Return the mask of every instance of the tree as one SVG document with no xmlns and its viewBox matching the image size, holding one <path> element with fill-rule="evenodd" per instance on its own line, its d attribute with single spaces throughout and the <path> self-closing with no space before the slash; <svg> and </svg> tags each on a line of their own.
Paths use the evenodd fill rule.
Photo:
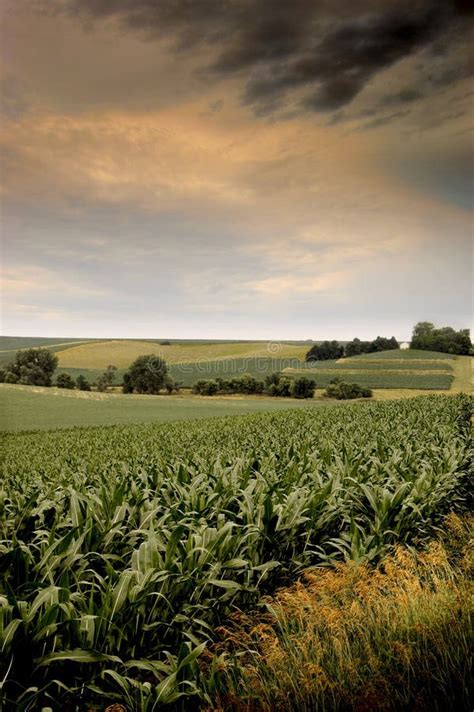
<svg viewBox="0 0 474 712">
<path fill-rule="evenodd" d="M 264 392 L 268 395 L 276 397 L 291 397 L 292 380 L 284 376 L 281 373 L 277 372 L 272 374 L 271 374 L 265 378 Z"/>
<path fill-rule="evenodd" d="M 91 391 L 91 387 L 90 384 L 85 377 L 81 374 L 77 377 L 76 382 L 76 387 L 78 390 L 85 391 Z"/>
<path fill-rule="evenodd" d="M 362 342 L 356 337 L 345 345 L 345 351 L 344 355 L 347 357 L 351 357 L 359 355 L 362 353 Z"/>
<path fill-rule="evenodd" d="M 399 345 L 397 341 L 393 335 L 390 339 L 385 337 L 377 336 L 376 339 L 369 343 L 369 352 L 372 353 L 383 351 L 399 349 Z"/>
<path fill-rule="evenodd" d="M 307 353 L 305 357 L 305 361 L 336 360 L 340 358 L 344 355 L 344 348 L 338 341 L 334 340 L 332 341 L 324 341 L 318 345 L 314 345 Z"/>
<path fill-rule="evenodd" d="M 73 378 L 67 373 L 60 373 L 57 377 L 56 381 L 56 385 L 58 388 L 69 389 L 75 389 L 75 384 Z"/>
<path fill-rule="evenodd" d="M 313 398 L 316 385 L 315 381 L 304 376 L 294 379 L 291 385 L 290 392 L 292 397 L 300 399 L 304 399 Z"/>
<path fill-rule="evenodd" d="M 162 357 L 154 354 L 149 354 L 138 357 L 132 364 L 124 376 L 124 391 L 129 393 L 156 394 L 164 387 L 168 369 L 166 363 Z"/>
<path fill-rule="evenodd" d="M 99 391 L 104 392 L 108 390 L 108 388 L 112 386 L 114 382 L 117 368 L 113 365 L 108 365 L 106 370 L 97 380 L 97 387 Z"/>
<path fill-rule="evenodd" d="M 32 348 L 16 352 L 15 360 L 6 366 L 5 371 L 5 382 L 10 383 L 17 383 L 25 385 L 51 386 L 52 378 L 58 362 L 57 356 L 47 349 L 43 348 Z"/>
<path fill-rule="evenodd" d="M 429 350 L 460 355 L 468 355 L 472 347 L 469 329 L 463 329 L 456 331 L 451 327 L 436 328 L 431 322 L 419 322 L 414 326 L 410 348 L 424 350 Z"/>
</svg>

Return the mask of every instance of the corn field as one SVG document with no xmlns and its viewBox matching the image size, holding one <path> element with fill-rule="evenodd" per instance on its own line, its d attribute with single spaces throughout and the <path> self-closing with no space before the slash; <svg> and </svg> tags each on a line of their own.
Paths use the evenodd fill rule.
<svg viewBox="0 0 474 712">
<path fill-rule="evenodd" d="M 237 607 L 245 609 L 254 606 L 259 598 L 312 565 L 330 565 L 339 560 L 374 562 L 396 545 L 426 541 L 445 512 L 467 507 L 470 454 L 469 441 L 470 398 L 463 396 L 430 396 L 403 401 L 298 410 L 161 425 L 121 426 L 3 435 L 3 475 L 0 496 L 0 698 L 5 710 L 76 710 L 103 709 L 107 702 L 122 702 L 128 710 L 189 709 L 208 703 L 202 654 L 214 639 L 214 632 Z"/>
</svg>

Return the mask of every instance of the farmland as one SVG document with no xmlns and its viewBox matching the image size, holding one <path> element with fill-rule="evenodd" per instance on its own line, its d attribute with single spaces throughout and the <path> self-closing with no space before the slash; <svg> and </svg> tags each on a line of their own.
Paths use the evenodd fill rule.
<svg viewBox="0 0 474 712">
<path fill-rule="evenodd" d="M 160 396 L 89 393 L 52 388 L 0 384 L 0 429 L 9 431 L 47 429 L 94 425 L 107 425 L 150 422 L 162 422 L 219 416 L 233 415 L 263 411 L 271 411 L 291 408 L 323 405 L 323 401 L 296 401 L 292 399 L 260 398 L 209 398 L 195 397 L 188 395 Z"/>
<path fill-rule="evenodd" d="M 332 361 L 305 362 L 304 357 L 310 346 L 309 342 L 221 341 L 178 341 L 97 339 L 85 340 L 41 343 L 56 353 L 59 361 L 57 373 L 68 373 L 75 379 L 80 373 L 91 382 L 95 381 L 109 364 L 117 366 L 116 379 L 119 383 L 125 371 L 137 356 L 152 353 L 161 354 L 168 364 L 171 376 L 185 387 L 192 387 L 198 379 L 228 378 L 248 373 L 260 380 L 279 370 L 289 375 L 298 375 L 301 370 L 310 370 L 319 388 L 324 388 L 335 377 L 357 382 L 362 386 L 378 389 L 449 390 L 457 372 L 468 357 L 458 357 L 438 352 L 407 350 L 379 352 Z M 0 343 L 4 348 L 0 353 L 0 365 L 7 363 L 13 357 L 16 348 L 24 348 L 39 340 L 25 340 L 2 337 Z"/>
<path fill-rule="evenodd" d="M 75 345 L 58 352 L 59 368 L 106 368 L 109 363 L 113 363 L 120 368 L 126 368 L 139 356 L 152 352 L 161 355 L 169 364 L 201 362 L 211 360 L 245 358 L 268 358 L 275 346 L 278 356 L 303 360 L 308 347 L 282 343 L 274 346 L 271 342 L 189 343 L 171 343 L 163 344 L 144 341 L 112 340 L 110 341 Z"/>
<path fill-rule="evenodd" d="M 181 701 L 185 710 L 210 701 L 219 680 L 202 666 L 203 657 L 215 638 L 215 632 L 236 605 L 247 610 L 278 584 L 291 580 L 309 566 L 330 564 L 343 559 L 376 562 L 396 544 L 423 544 L 444 513 L 465 507 L 468 489 L 470 400 L 465 396 L 428 396 L 400 401 L 300 409 L 180 423 L 135 425 L 4 435 L 3 496 L 1 527 L 3 644 L 2 672 L 4 702 L 16 711 L 71 702 L 85 709 L 94 702 L 123 701 L 130 710 L 150 710 Z"/>
</svg>

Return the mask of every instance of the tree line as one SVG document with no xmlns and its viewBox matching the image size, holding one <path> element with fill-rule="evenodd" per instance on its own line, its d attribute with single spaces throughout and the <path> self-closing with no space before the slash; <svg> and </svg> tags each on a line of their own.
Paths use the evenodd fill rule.
<svg viewBox="0 0 474 712">
<path fill-rule="evenodd" d="M 218 378 L 207 380 L 201 379 L 195 383 L 192 390 L 195 394 L 208 396 L 222 394 L 258 394 L 276 397 L 291 397 L 301 399 L 313 398 L 316 385 L 314 380 L 305 376 L 294 378 L 290 378 L 279 372 L 268 375 L 262 382 L 247 374 L 229 379 Z"/>
<path fill-rule="evenodd" d="M 434 351 L 456 355 L 467 355 L 472 354 L 472 346 L 469 329 L 462 329 L 457 331 L 451 327 L 436 328 L 431 322 L 418 322 L 414 327 L 410 345 L 411 349 Z M 390 338 L 378 336 L 373 341 L 364 341 L 356 338 L 344 344 L 336 340 L 330 341 L 324 341 L 320 344 L 315 345 L 306 353 L 305 361 L 337 360 L 341 358 L 392 350 L 396 350 L 400 348 L 398 341 L 394 336 Z"/>
<path fill-rule="evenodd" d="M 315 345 L 306 353 L 305 360 L 308 361 L 335 360 L 345 357 L 350 357 L 358 355 L 383 351 L 399 349 L 399 344 L 395 337 L 387 338 L 378 336 L 372 341 L 362 341 L 356 338 L 346 343 L 345 345 L 335 340 L 331 341 L 324 341 L 320 344 Z"/>
<path fill-rule="evenodd" d="M 472 346 L 469 329 L 463 329 L 456 331 L 451 327 L 436 328 L 431 322 L 419 322 L 414 326 L 410 348 L 424 350 L 436 351 L 459 355 L 469 355 L 472 351 Z"/>
</svg>

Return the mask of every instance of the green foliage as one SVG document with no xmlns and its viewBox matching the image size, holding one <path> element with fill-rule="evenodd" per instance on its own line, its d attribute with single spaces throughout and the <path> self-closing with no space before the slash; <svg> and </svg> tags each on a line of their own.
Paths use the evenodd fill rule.
<svg viewBox="0 0 474 712">
<path fill-rule="evenodd" d="M 44 348 L 31 348 L 17 352 L 15 360 L 6 366 L 4 380 L 7 383 L 17 383 L 25 385 L 47 386 L 51 386 L 52 377 L 57 365 L 58 361 L 57 357 L 48 350 Z"/>
<path fill-rule="evenodd" d="M 263 393 L 264 387 L 263 382 L 258 380 L 248 373 L 241 376 L 237 376 L 231 379 L 224 379 L 220 377 L 208 380 L 202 379 L 198 380 L 193 386 L 193 393 L 204 395 L 229 394 L 259 394 Z"/>
<path fill-rule="evenodd" d="M 167 373 L 165 377 L 164 386 L 168 394 L 172 394 L 174 392 L 179 392 L 181 387 L 181 383 L 177 381 L 176 381 Z"/>
<path fill-rule="evenodd" d="M 81 391 L 91 391 L 91 387 L 90 384 L 85 377 L 81 374 L 77 377 L 76 382 L 76 388 Z"/>
<path fill-rule="evenodd" d="M 393 335 L 389 340 L 389 338 L 377 336 L 373 341 L 362 341 L 356 338 L 346 344 L 344 350 L 344 355 L 347 357 L 351 357 L 363 354 L 382 352 L 399 349 L 399 344 Z"/>
<path fill-rule="evenodd" d="M 469 355 L 472 347 L 469 329 L 463 329 L 456 331 L 450 327 L 435 328 L 433 324 L 429 322 L 419 322 L 414 326 L 410 347 L 416 349 L 436 351 L 460 355 Z"/>
<path fill-rule="evenodd" d="M 117 369 L 115 365 L 108 365 L 106 371 L 101 374 L 97 380 L 96 384 L 97 388 L 100 392 L 104 392 L 115 383 L 114 382 Z"/>
<path fill-rule="evenodd" d="M 324 396 L 337 399 L 338 400 L 346 400 L 360 398 L 370 398 L 373 394 L 371 389 L 362 386 L 356 383 L 347 383 L 342 381 L 338 378 L 334 378 L 326 388 Z"/>
<path fill-rule="evenodd" d="M 468 491 L 470 400 L 466 397 L 431 397 L 395 402 L 361 404 L 183 423 L 5 435 L 0 527 L 0 603 L 2 615 L 0 676 L 4 706 L 18 711 L 70 704 L 85 706 L 100 699 L 126 701 L 130 709 L 150 710 L 200 690 L 199 656 L 235 605 L 252 607 L 262 594 L 309 565 L 347 559 L 375 561 L 395 544 L 428 539 L 440 516 L 449 509 L 464 507 Z"/>
<path fill-rule="evenodd" d="M 56 385 L 58 388 L 69 389 L 75 389 L 75 383 L 73 379 L 69 374 L 65 373 L 60 373 L 57 377 L 56 381 Z"/>
<path fill-rule="evenodd" d="M 312 379 L 308 378 L 304 376 L 292 379 L 290 390 L 290 393 L 293 398 L 306 399 L 313 398 L 316 386 L 316 382 Z"/>
<path fill-rule="evenodd" d="M 268 395 L 278 397 L 291 397 L 292 379 L 278 372 L 269 375 L 265 378 L 264 387 L 264 392 Z"/>
<path fill-rule="evenodd" d="M 320 345 L 315 345 L 306 353 L 305 360 L 308 361 L 335 360 L 341 358 L 344 354 L 344 346 L 334 339 L 333 341 L 323 341 Z"/>
<path fill-rule="evenodd" d="M 133 363 L 124 378 L 124 384 L 123 393 L 158 394 L 164 386 L 167 380 L 168 369 L 165 361 L 160 356 L 153 354 L 149 354 L 138 357 Z"/>
</svg>

